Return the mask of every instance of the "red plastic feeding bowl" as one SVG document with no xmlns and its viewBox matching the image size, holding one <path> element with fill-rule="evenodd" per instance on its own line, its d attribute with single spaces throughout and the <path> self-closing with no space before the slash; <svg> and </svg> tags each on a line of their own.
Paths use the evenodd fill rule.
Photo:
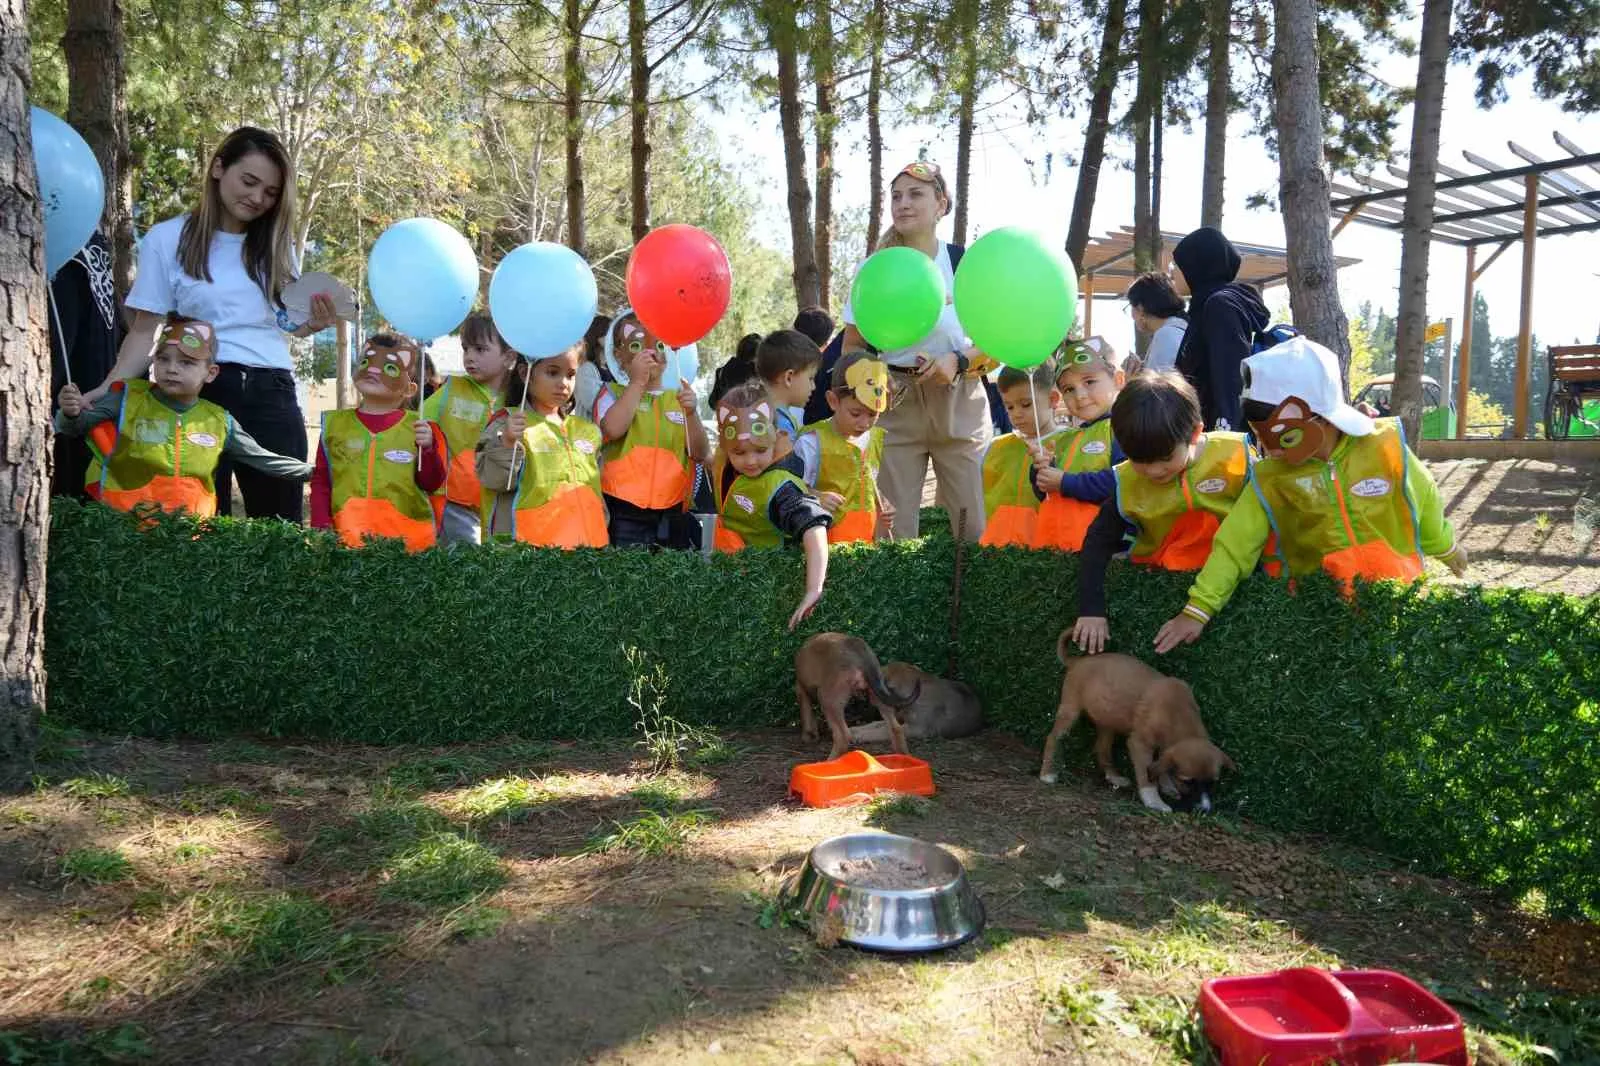
<svg viewBox="0 0 1600 1066">
<path fill-rule="evenodd" d="M 1252 976 L 1215 978 L 1203 982 L 1199 1004 L 1208 1038 L 1220 1051 L 1222 1066 L 1318 1066 L 1331 1062 L 1344 1066 L 1377 1066 L 1388 1063 L 1425 1063 L 1469 1066 L 1462 1020 L 1452 1009 L 1415 982 L 1399 973 L 1379 970 L 1328 971 L 1316 968 L 1299 968 Z"/>
</svg>

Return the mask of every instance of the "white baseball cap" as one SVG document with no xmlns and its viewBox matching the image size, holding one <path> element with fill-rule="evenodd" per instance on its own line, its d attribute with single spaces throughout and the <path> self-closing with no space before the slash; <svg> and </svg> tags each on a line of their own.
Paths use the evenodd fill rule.
<svg viewBox="0 0 1600 1066">
<path fill-rule="evenodd" d="M 1322 417 L 1347 434 L 1354 436 L 1368 436 L 1377 429 L 1373 420 L 1344 401 L 1338 359 L 1331 350 L 1302 336 L 1295 336 L 1271 348 L 1246 358 L 1242 363 L 1243 398 L 1275 406 L 1292 396 L 1303 400 L 1314 414 Z"/>
</svg>

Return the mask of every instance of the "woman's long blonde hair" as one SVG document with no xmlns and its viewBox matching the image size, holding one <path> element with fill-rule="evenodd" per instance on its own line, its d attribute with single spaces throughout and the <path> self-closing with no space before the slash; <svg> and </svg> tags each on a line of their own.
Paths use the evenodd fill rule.
<svg viewBox="0 0 1600 1066">
<path fill-rule="evenodd" d="M 213 281 L 209 267 L 209 253 L 212 237 L 220 227 L 223 209 L 219 198 L 218 180 L 211 172 L 218 163 L 225 169 L 250 153 L 261 153 L 277 165 L 282 173 L 279 196 L 272 209 L 247 225 L 242 252 L 245 269 L 272 305 L 281 306 L 281 288 L 295 277 L 291 249 L 296 211 L 294 170 L 282 140 L 267 130 L 245 126 L 232 131 L 207 162 L 199 203 L 186 219 L 179 238 L 178 251 L 179 264 L 190 277 Z"/>
<path fill-rule="evenodd" d="M 952 203 L 946 184 L 937 164 L 919 160 L 901 169 L 890 182 L 891 193 L 895 181 L 902 176 L 909 176 L 933 187 L 937 199 L 943 201 L 945 205 L 940 217 L 949 213 Z M 871 251 L 903 246 L 905 242 L 903 237 L 893 225 L 891 207 L 891 219 L 877 236 Z M 923 172 L 929 175 L 925 178 Z"/>
</svg>

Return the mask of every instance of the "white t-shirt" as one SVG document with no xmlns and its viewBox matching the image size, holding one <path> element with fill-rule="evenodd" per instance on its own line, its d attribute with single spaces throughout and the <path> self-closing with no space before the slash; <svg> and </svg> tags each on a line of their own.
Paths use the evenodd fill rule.
<svg viewBox="0 0 1600 1066">
<path fill-rule="evenodd" d="M 1177 356 L 1187 325 L 1184 319 L 1176 317 L 1168 317 L 1153 335 L 1145 353 L 1145 368 L 1157 371 L 1169 371 L 1174 369 Z"/>
<path fill-rule="evenodd" d="M 933 331 L 919 343 L 910 347 L 882 352 L 882 356 L 890 366 L 915 367 L 919 352 L 935 357 L 951 352 L 965 350 L 971 343 L 961 326 L 953 304 L 954 269 L 951 264 L 947 243 L 939 241 L 934 261 L 944 278 L 946 290 L 946 303 L 940 318 Z M 848 301 L 842 313 L 845 324 L 856 324 L 852 306 Z"/>
<path fill-rule="evenodd" d="M 128 307 L 161 315 L 173 312 L 212 323 L 218 342 L 218 362 L 287 371 L 292 370 L 288 336 L 278 325 L 275 309 L 245 269 L 243 257 L 244 235 L 214 232 L 207 262 L 213 279 L 210 283 L 190 277 L 178 264 L 178 242 L 186 216 L 179 216 L 154 225 L 138 244 L 138 273 L 127 300 Z"/>
</svg>

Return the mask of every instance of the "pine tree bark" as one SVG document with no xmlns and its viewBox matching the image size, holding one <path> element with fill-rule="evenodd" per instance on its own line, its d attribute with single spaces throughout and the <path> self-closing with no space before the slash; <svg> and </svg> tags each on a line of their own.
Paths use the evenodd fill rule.
<svg viewBox="0 0 1600 1066">
<path fill-rule="evenodd" d="M 1323 150 L 1324 123 L 1320 98 L 1317 44 L 1317 12 L 1315 0 L 1274 0 L 1275 33 L 1272 63 L 1279 162 L 1279 201 L 1284 220 L 1291 308 L 1296 326 L 1307 336 L 1334 351 L 1347 378 L 1350 353 L 1347 319 L 1340 303 L 1330 229 L 1330 181 Z"/>
<path fill-rule="evenodd" d="M 1134 242 L 1134 269 L 1141 274 L 1155 269 L 1158 242 L 1152 226 L 1152 187 L 1151 144 L 1156 108 L 1162 84 L 1159 56 L 1162 9 L 1162 0 L 1140 0 L 1137 84 L 1133 115 L 1135 149 Z"/>
<path fill-rule="evenodd" d="M 1119 67 L 1118 61 L 1125 29 L 1126 0 L 1108 0 L 1101 46 L 1094 79 L 1095 89 L 1091 102 L 1065 250 L 1075 267 L 1081 269 L 1084 253 L 1088 243 L 1101 166 L 1105 156 L 1105 144 L 1110 128 L 1110 110 Z"/>
<path fill-rule="evenodd" d="M 1399 301 L 1397 316 L 1395 377 L 1391 398 L 1392 411 L 1399 416 L 1410 439 L 1417 441 L 1423 409 L 1422 377 L 1424 369 L 1428 269 L 1436 198 L 1437 162 L 1441 132 L 1442 107 L 1450 42 L 1451 0 L 1423 0 L 1418 76 L 1414 101 L 1408 188 L 1403 211 Z"/>
<path fill-rule="evenodd" d="M 1203 144 L 1204 150 L 1202 180 L 1201 225 L 1221 228 L 1224 211 L 1224 194 L 1226 145 L 1231 92 L 1231 34 L 1232 0 L 1209 0 L 1207 38 L 1210 54 L 1208 58 L 1208 82 Z"/>
<path fill-rule="evenodd" d="M 628 29 L 630 73 L 631 178 L 630 187 L 632 240 L 637 243 L 648 234 L 650 227 L 650 197 L 649 166 L 651 151 L 649 140 L 649 96 L 652 71 L 647 54 L 647 20 L 645 0 L 628 0 Z"/>
<path fill-rule="evenodd" d="M 584 75 L 582 63 L 581 35 L 586 21 L 582 11 L 581 0 L 566 0 L 564 30 L 564 127 L 566 162 L 567 245 L 581 256 L 586 254 L 585 193 L 582 150 L 583 123 L 581 110 Z"/>
<path fill-rule="evenodd" d="M 762 12 L 776 57 L 779 89 L 779 108 L 784 148 L 788 206 L 792 249 L 792 280 L 798 307 L 814 306 L 820 302 L 820 281 L 817 266 L 811 216 L 812 198 L 806 166 L 799 84 L 798 30 L 795 8 L 778 0 L 763 6 Z"/>
<path fill-rule="evenodd" d="M 132 171 L 126 104 L 125 38 L 121 0 L 68 0 L 66 30 L 61 42 L 68 73 L 68 99 L 66 121 L 80 132 L 95 154 L 105 176 L 106 204 L 101 226 L 112 243 L 114 278 L 119 295 L 125 295 L 131 285 L 134 260 L 134 245 L 131 213 Z"/>
<path fill-rule="evenodd" d="M 883 77 L 882 51 L 885 45 L 886 0 L 873 0 L 868 19 L 868 46 L 871 55 L 866 103 L 866 116 L 868 136 L 869 180 L 871 188 L 867 224 L 867 253 L 872 253 L 881 232 L 885 194 L 883 178 L 883 147 L 880 112 Z"/>
<path fill-rule="evenodd" d="M 44 625 L 50 443 L 49 371 L 44 266 L 44 232 L 32 153 L 28 112 L 30 65 L 27 0 L 0 0 L 0 203 L 0 361 L 0 492 L 7 504 L 0 512 L 0 761 L 0 792 L 21 790 L 29 785 L 37 742 L 38 718 L 45 702 Z"/>
<path fill-rule="evenodd" d="M 953 243 L 964 246 L 967 242 L 968 228 L 968 191 L 970 184 L 971 159 L 979 76 L 978 65 L 978 0 L 963 0 L 958 11 L 960 26 L 958 39 L 960 51 L 957 164 L 953 229 Z"/>
<path fill-rule="evenodd" d="M 834 101 L 835 73 L 833 30 L 830 3 L 824 0 L 815 6 L 812 58 L 816 95 L 816 112 L 814 120 L 816 144 L 815 176 L 816 186 L 814 235 L 814 252 L 818 271 L 819 305 L 825 308 L 829 305 L 831 290 L 831 258 L 834 233 L 833 199 L 834 179 L 834 141 L 836 122 Z"/>
</svg>

